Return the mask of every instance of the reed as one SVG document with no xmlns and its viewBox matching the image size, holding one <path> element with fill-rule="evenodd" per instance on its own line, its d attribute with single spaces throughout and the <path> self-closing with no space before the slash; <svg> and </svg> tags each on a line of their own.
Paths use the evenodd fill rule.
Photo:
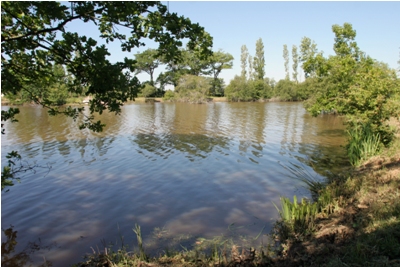
<svg viewBox="0 0 400 267">
<path fill-rule="evenodd" d="M 280 198 L 281 202 L 281 210 L 274 204 L 280 214 L 281 218 L 285 224 L 291 232 L 303 232 L 311 229 L 313 225 L 313 222 L 318 211 L 318 202 L 311 203 L 304 198 L 302 198 L 300 202 L 298 202 L 296 194 L 293 198 L 293 203 L 289 198 L 283 197 Z"/>
<path fill-rule="evenodd" d="M 139 250 L 139 259 L 142 261 L 147 261 L 147 256 L 144 251 L 142 237 L 141 233 L 141 229 L 139 225 L 137 224 L 135 224 L 135 228 L 133 228 L 133 230 L 135 233 L 137 237 L 137 239 Z"/>
<path fill-rule="evenodd" d="M 378 133 L 374 133 L 370 125 L 356 125 L 352 127 L 347 131 L 349 138 L 348 143 L 346 147 L 348 156 L 351 164 L 354 166 L 359 166 L 362 162 L 371 157 L 379 153 L 381 147 L 380 134 Z"/>
</svg>

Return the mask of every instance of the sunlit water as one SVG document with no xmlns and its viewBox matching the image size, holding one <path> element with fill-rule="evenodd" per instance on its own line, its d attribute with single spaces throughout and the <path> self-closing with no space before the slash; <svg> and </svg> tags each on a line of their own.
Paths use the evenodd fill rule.
<svg viewBox="0 0 400 267">
<path fill-rule="evenodd" d="M 155 237 L 188 235 L 192 237 L 184 246 L 189 246 L 199 235 L 208 238 L 223 234 L 226 238 L 244 236 L 250 239 L 255 237 L 262 231 L 266 235 L 279 215 L 273 203 L 279 204 L 279 196 L 309 196 L 299 180 L 291 178 L 291 173 L 285 166 L 301 166 L 312 175 L 322 179 L 325 172 L 342 165 L 344 161 L 343 150 L 344 139 L 343 126 L 339 117 L 331 116 L 314 118 L 307 114 L 301 103 L 214 103 L 199 105 L 166 103 L 124 105 L 122 115 L 104 114 L 100 118 L 107 126 L 103 133 L 93 133 L 87 130 L 79 130 L 74 120 L 62 116 L 49 117 L 46 111 L 39 107 L 21 107 L 17 123 L 5 123 L 6 134 L 2 136 L 2 167 L 6 162 L 5 155 L 12 150 L 18 151 L 27 163 L 52 168 L 36 168 L 36 173 L 27 173 L 21 178 L 21 183 L 9 188 L 10 192 L 2 192 L 2 229 L 12 225 L 18 232 L 18 245 L 16 251 L 21 250 L 30 242 L 40 240 L 42 245 L 52 245 L 52 249 L 36 252 L 31 258 L 38 262 L 42 261 L 44 256 L 56 266 L 68 266 L 81 260 L 84 254 L 103 249 L 103 243 L 120 241 L 120 235 L 124 236 L 124 242 L 132 248 L 136 240 L 132 229 L 137 222 L 141 227 L 147 251 L 154 254 L 160 253 L 166 247 L 161 238 L 154 238 L 154 228 L 164 229 Z"/>
</svg>

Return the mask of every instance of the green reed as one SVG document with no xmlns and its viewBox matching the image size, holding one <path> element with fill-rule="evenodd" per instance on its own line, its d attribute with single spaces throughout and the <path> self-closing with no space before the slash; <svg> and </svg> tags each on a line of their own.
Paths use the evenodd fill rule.
<svg viewBox="0 0 400 267">
<path fill-rule="evenodd" d="M 381 147 L 380 134 L 378 133 L 374 133 L 370 125 L 356 125 L 352 127 L 347 131 L 349 136 L 349 140 L 347 146 L 347 151 L 350 162 L 353 166 L 360 166 L 361 162 L 375 155 L 379 152 Z"/>
<path fill-rule="evenodd" d="M 289 198 L 283 197 L 280 198 L 281 202 L 281 210 L 274 204 L 280 214 L 281 218 L 286 225 L 291 231 L 298 232 L 298 231 L 303 232 L 312 228 L 312 224 L 318 211 L 318 202 L 311 203 L 304 198 L 302 198 L 300 202 L 298 202 L 296 194 L 293 198 L 293 203 Z"/>
</svg>

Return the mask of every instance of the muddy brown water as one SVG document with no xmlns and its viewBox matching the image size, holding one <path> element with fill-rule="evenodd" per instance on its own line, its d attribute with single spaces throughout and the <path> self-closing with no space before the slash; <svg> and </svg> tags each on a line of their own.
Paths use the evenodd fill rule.
<svg viewBox="0 0 400 267">
<path fill-rule="evenodd" d="M 261 232 L 266 235 L 279 214 L 272 203 L 279 205 L 279 196 L 309 196 L 301 182 L 290 177 L 291 173 L 285 166 L 299 166 L 319 179 L 323 179 L 325 173 L 342 167 L 345 162 L 343 145 L 345 141 L 344 130 L 341 119 L 336 116 L 325 116 L 314 118 L 307 114 L 302 103 L 228 103 L 222 102 L 197 105 L 178 103 L 134 103 L 123 106 L 122 115 L 104 114 L 99 118 L 108 125 L 102 133 L 94 133 L 87 130 L 79 130 L 74 120 L 62 116 L 50 117 L 42 107 L 20 107 L 19 122 L 5 124 L 6 134 L 1 137 L 2 167 L 6 162 L 5 155 L 14 149 L 22 155 L 25 164 L 29 163 L 51 168 L 36 168 L 36 173 L 26 173 L 20 181 L 7 192 L 2 192 L 2 215 L 1 222 L 3 230 L 12 224 L 17 232 L 18 245 L 15 252 L 23 250 L 28 242 L 39 242 L 43 247 L 50 245 L 50 250 L 43 249 L 31 255 L 33 262 L 43 262 L 43 256 L 55 266 L 68 266 L 81 260 L 84 254 L 103 248 L 104 243 L 121 242 L 120 236 L 124 236 L 124 243 L 133 248 L 136 239 L 132 229 L 136 223 L 140 225 L 147 251 L 154 254 L 162 252 L 166 245 L 159 236 L 166 235 L 173 237 L 190 236 L 189 240 L 182 240 L 187 248 L 200 236 L 207 238 L 222 235 L 227 238 L 254 238 Z"/>
</svg>

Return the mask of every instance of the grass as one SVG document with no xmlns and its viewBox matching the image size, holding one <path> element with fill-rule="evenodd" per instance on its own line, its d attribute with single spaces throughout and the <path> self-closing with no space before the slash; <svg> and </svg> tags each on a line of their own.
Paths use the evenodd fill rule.
<svg viewBox="0 0 400 267">
<path fill-rule="evenodd" d="M 284 214 L 281 220 L 277 222 L 275 229 L 276 236 L 288 238 L 282 241 L 281 248 L 280 266 L 400 266 L 400 131 L 397 138 L 388 149 L 381 150 L 378 155 L 376 150 L 359 160 L 357 168 L 329 178 L 323 188 L 313 179 L 301 172 L 297 172 L 300 180 L 305 180 L 305 184 L 317 194 L 314 204 L 318 204 L 318 211 L 314 218 L 314 231 L 310 234 L 304 234 L 308 226 L 301 228 L 288 227 L 291 223 Z M 292 203 L 284 203 L 282 210 L 290 209 Z M 287 230 L 293 230 L 288 235 Z M 367 147 L 365 151 L 372 151 Z"/>
</svg>

